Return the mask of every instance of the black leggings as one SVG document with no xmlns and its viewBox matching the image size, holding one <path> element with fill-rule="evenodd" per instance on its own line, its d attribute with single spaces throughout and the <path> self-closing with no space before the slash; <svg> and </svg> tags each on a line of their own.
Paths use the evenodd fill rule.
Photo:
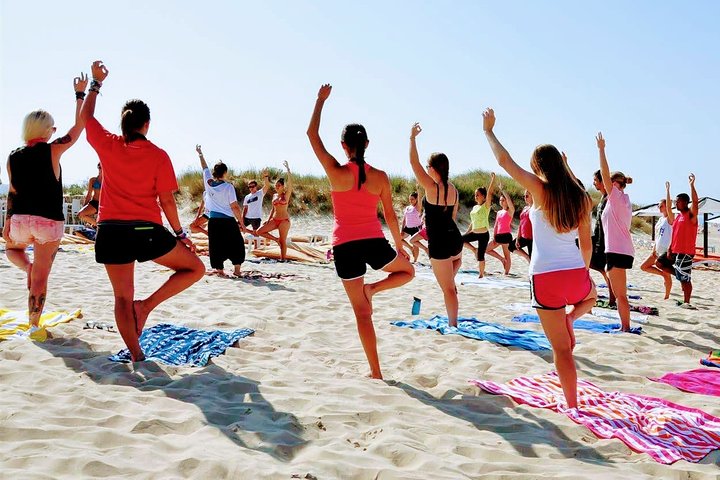
<svg viewBox="0 0 720 480">
<path fill-rule="evenodd" d="M 223 270 L 225 260 L 230 260 L 233 265 L 239 265 L 243 263 L 245 259 L 245 244 L 237 221 L 233 218 L 210 218 L 208 222 L 208 232 L 210 265 L 214 269 Z"/>
<path fill-rule="evenodd" d="M 474 241 L 478 241 L 477 252 L 476 257 L 478 261 L 485 261 L 485 255 L 486 249 L 490 239 L 490 235 L 489 232 L 479 233 L 475 233 L 471 232 L 466 234 L 462 237 L 464 243 L 470 243 Z"/>
</svg>

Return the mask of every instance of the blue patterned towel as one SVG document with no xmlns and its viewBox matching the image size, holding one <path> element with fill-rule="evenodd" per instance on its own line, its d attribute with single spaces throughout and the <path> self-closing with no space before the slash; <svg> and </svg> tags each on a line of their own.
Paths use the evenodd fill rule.
<svg viewBox="0 0 720 480">
<path fill-rule="evenodd" d="M 576 319 L 573 325 L 574 329 L 578 329 L 585 330 L 597 333 L 623 333 L 642 334 L 642 327 L 631 327 L 630 332 L 624 332 L 620 331 L 621 325 L 617 323 L 602 323 L 588 320 Z M 526 323 L 540 323 L 539 315 L 534 314 L 521 314 L 513 317 L 511 321 Z"/>
<path fill-rule="evenodd" d="M 485 340 L 505 346 L 514 346 L 533 351 L 550 349 L 549 341 L 543 333 L 531 330 L 516 330 L 497 324 L 480 321 L 475 318 L 458 318 L 458 328 L 448 326 L 448 317 L 434 316 L 428 320 L 400 321 L 391 322 L 392 326 L 407 327 L 414 329 L 428 329 L 437 331 L 442 334 L 456 334 L 478 340 Z"/>
<path fill-rule="evenodd" d="M 171 324 L 158 324 L 144 330 L 140 338 L 140 345 L 145 355 L 147 360 L 154 360 L 170 365 L 180 365 L 205 366 L 211 358 L 222 354 L 237 341 L 254 333 L 254 330 L 245 328 L 229 332 L 200 330 Z M 108 358 L 116 362 L 131 362 L 131 357 L 127 348 Z"/>
</svg>

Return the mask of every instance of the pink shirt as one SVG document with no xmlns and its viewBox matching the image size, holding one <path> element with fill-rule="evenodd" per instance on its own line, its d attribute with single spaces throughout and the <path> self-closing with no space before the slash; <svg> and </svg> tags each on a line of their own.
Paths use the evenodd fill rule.
<svg viewBox="0 0 720 480">
<path fill-rule="evenodd" d="M 415 206 L 410 205 L 405 208 L 404 213 L 405 226 L 411 228 L 416 228 L 422 226 L 422 221 L 421 214 Z"/>
<path fill-rule="evenodd" d="M 359 191 L 357 187 L 359 172 L 358 164 L 349 161 L 346 166 L 353 172 L 354 178 L 353 187 L 349 190 L 340 192 L 332 190 L 331 195 L 333 205 L 334 221 L 332 240 L 332 245 L 335 246 L 352 241 L 364 239 L 379 238 L 384 238 L 380 221 L 377 215 L 377 207 L 380 197 L 369 192 L 363 183 Z M 365 164 L 365 171 L 369 170 L 369 165 Z"/>
<path fill-rule="evenodd" d="M 529 239 L 533 238 L 532 224 L 529 216 L 530 208 L 529 206 L 525 206 L 520 214 L 520 219 L 518 236 L 521 238 Z"/>
<path fill-rule="evenodd" d="M 495 222 L 494 227 L 494 235 L 507 233 L 511 233 L 511 227 L 512 217 L 507 210 L 502 209 L 497 213 Z"/>
<path fill-rule="evenodd" d="M 601 215 L 601 219 L 605 237 L 605 249 L 606 253 L 613 253 L 634 256 L 634 249 L 630 232 L 630 228 L 632 217 L 632 206 L 628 195 L 619 190 L 617 187 L 613 186 L 612 190 L 608 195 L 607 200 L 607 204 Z"/>
</svg>

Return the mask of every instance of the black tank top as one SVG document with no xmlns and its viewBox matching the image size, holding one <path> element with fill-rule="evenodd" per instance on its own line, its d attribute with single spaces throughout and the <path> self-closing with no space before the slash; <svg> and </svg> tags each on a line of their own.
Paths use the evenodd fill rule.
<svg viewBox="0 0 720 480">
<path fill-rule="evenodd" d="M 16 193 L 13 200 L 13 214 L 33 215 L 64 222 L 62 179 L 61 173 L 59 180 L 55 178 L 52 162 L 51 148 L 48 143 L 41 142 L 36 144 L 19 148 L 12 152 L 9 157 L 12 186 Z"/>
<path fill-rule="evenodd" d="M 431 204 L 424 197 L 423 204 L 425 216 L 425 223 L 428 239 L 429 256 L 433 259 L 445 259 L 456 255 L 462 251 L 463 245 L 462 237 L 456 224 L 453 218 L 453 211 L 456 204 L 448 205 Z M 436 196 L 436 202 L 439 202 L 439 187 L 437 187 Z M 459 202 L 457 195 L 455 203 Z"/>
</svg>

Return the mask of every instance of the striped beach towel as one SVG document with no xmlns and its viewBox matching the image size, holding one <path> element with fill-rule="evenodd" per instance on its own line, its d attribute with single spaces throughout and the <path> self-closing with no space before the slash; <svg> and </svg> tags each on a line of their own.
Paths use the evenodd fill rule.
<svg viewBox="0 0 720 480">
<path fill-rule="evenodd" d="M 503 384 L 488 381 L 474 380 L 469 381 L 489 393 L 507 395 L 520 403 L 563 413 L 576 423 L 586 426 L 600 438 L 616 438 L 622 441 L 633 451 L 648 454 L 659 463 L 670 464 L 680 460 L 698 462 L 710 452 L 720 448 L 720 419 L 700 410 L 679 405 L 657 398 L 618 392 L 606 392 L 588 381 L 578 380 L 578 408 L 569 409 L 564 402 L 564 397 L 558 376 L 555 372 L 531 377 L 519 377 Z"/>
</svg>

